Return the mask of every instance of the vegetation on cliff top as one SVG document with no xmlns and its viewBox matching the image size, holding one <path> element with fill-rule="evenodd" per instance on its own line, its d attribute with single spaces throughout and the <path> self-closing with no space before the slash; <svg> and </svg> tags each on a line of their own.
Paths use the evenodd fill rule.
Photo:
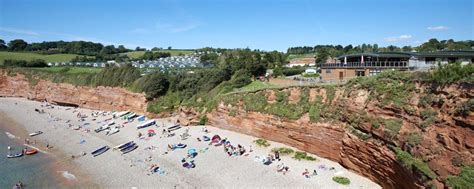
<svg viewBox="0 0 474 189">
<path fill-rule="evenodd" d="M 340 184 L 345 185 L 349 185 L 350 183 L 350 179 L 346 177 L 338 176 L 336 176 L 332 178 L 332 180 Z"/>
</svg>

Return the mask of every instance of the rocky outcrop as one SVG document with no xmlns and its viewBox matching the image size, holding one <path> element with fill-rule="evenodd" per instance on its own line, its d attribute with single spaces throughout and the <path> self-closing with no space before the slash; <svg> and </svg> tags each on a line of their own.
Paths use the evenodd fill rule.
<svg viewBox="0 0 474 189">
<path fill-rule="evenodd" d="M 8 76 L 7 74 L 0 71 L 0 96 L 7 97 L 23 97 L 28 99 L 41 101 L 46 100 L 52 103 L 88 108 L 92 109 L 109 110 L 111 111 L 128 110 L 141 113 L 146 113 L 147 103 L 144 94 L 130 92 L 122 88 L 114 87 L 98 87 L 76 86 L 64 83 L 54 83 L 50 81 L 40 80 L 34 85 L 29 82 L 27 78 L 23 75 Z"/>
</svg>

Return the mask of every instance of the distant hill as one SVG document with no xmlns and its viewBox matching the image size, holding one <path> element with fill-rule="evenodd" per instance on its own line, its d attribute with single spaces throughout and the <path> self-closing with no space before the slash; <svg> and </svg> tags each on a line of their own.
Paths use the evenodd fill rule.
<svg viewBox="0 0 474 189">
<path fill-rule="evenodd" d="M 63 62 L 70 61 L 77 56 L 81 56 L 80 55 L 74 54 L 58 54 L 46 55 L 34 53 L 24 52 L 0 52 L 0 63 L 3 64 L 4 60 L 10 59 L 17 60 L 28 60 L 41 59 L 46 61 L 47 62 Z"/>
</svg>

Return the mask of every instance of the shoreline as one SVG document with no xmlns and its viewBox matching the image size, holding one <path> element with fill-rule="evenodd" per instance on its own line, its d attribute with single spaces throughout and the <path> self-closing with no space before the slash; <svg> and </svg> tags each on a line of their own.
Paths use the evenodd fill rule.
<svg viewBox="0 0 474 189">
<path fill-rule="evenodd" d="M 274 147 L 286 147 L 294 149 L 285 145 L 269 141 L 273 145 L 268 148 L 257 147 L 252 141 L 257 138 L 208 126 L 212 136 L 216 134 L 242 145 L 246 148 L 253 144 L 254 152 L 247 156 L 229 158 L 221 148 L 209 146 L 203 142 L 196 141 L 196 136 L 202 136 L 202 127 L 198 126 L 187 127 L 192 137 L 186 140 L 182 140 L 178 137 L 185 129 L 181 129 L 175 132 L 177 136 L 168 138 L 160 136 L 162 128 L 173 125 L 173 118 L 156 119 L 158 127 L 149 127 L 157 131 L 156 136 L 140 140 L 136 138 L 138 132 L 145 132 L 149 129 L 137 131 L 135 127 L 136 121 L 125 125 L 118 133 L 111 136 L 106 136 L 101 133 L 94 133 L 93 129 L 98 127 L 96 123 L 109 117 L 86 120 L 89 124 L 88 128 L 93 132 L 89 133 L 71 129 L 80 123 L 74 121 L 75 114 L 63 107 L 57 106 L 53 109 L 48 109 L 44 115 L 33 111 L 35 107 L 39 107 L 41 103 L 19 98 L 0 98 L 0 111 L 13 116 L 16 121 L 21 118 L 14 113 L 27 113 L 31 119 L 24 119 L 21 124 L 27 132 L 33 132 L 37 129 L 45 132 L 35 138 L 46 140 L 54 147 L 46 152 L 63 153 L 57 157 L 78 166 L 84 174 L 90 176 L 91 182 L 105 188 L 122 187 L 149 187 L 153 186 L 170 187 L 267 187 L 289 187 L 354 188 L 381 188 L 377 184 L 344 168 L 337 163 L 315 156 L 319 160 L 315 162 L 293 160 L 290 156 L 282 157 L 282 162 L 290 166 L 290 171 L 286 176 L 276 172 L 276 162 L 268 166 L 262 165 L 254 161 L 254 156 L 264 156 Z M 116 151 L 111 150 L 97 157 L 90 157 L 90 152 L 105 144 L 112 147 L 130 140 L 134 140 L 140 148 L 128 154 L 120 155 Z M 186 154 L 188 148 L 198 148 L 199 154 L 196 158 L 196 168 L 192 169 L 183 168 L 180 161 Z M 323 170 L 314 178 L 306 179 L 301 174 L 305 168 L 312 170 L 321 165 L 329 167 L 336 167 L 334 172 Z M 172 151 L 164 155 L 166 151 L 166 145 L 179 142 L 187 143 L 189 147 L 181 151 Z M 156 163 L 167 173 L 163 175 L 148 175 L 146 171 L 150 164 Z M 348 186 L 341 185 L 331 180 L 334 175 L 348 176 L 352 183 Z M 87 152 L 87 156 L 71 159 L 71 155 L 77 154 L 82 151 Z M 79 112 L 89 115 L 93 110 L 78 108 Z M 22 108 L 13 106 L 5 112 L 5 108 L 17 102 Z M 53 115 L 52 117 L 62 117 L 57 121 L 51 121 L 47 114 Z M 71 120 L 73 127 L 68 128 L 65 120 Z M 143 150 L 148 147 L 158 148 L 155 150 Z M 152 157 L 152 161 L 147 162 L 146 157 Z M 84 144 L 78 144 L 82 140 L 88 141 Z M 67 145 L 72 146 L 77 150 L 69 149 Z M 115 122 L 123 122 L 116 118 Z M 79 174 L 79 180 L 83 177 Z"/>
<path fill-rule="evenodd" d="M 38 158 L 46 161 L 47 167 L 47 171 L 53 180 L 48 183 L 44 183 L 48 186 L 61 187 L 68 187 L 77 188 L 81 185 L 86 186 L 95 187 L 99 186 L 89 180 L 91 180 L 80 168 L 80 167 L 73 162 L 68 161 L 65 157 L 67 157 L 60 151 L 54 151 L 46 152 L 43 148 L 39 147 L 45 145 L 40 141 L 34 144 L 25 144 L 23 140 L 29 136 L 27 131 L 25 127 L 18 123 L 13 119 L 6 113 L 0 110 L 0 119 L 4 123 L 0 125 L 1 127 L 2 135 L 7 134 L 9 139 L 13 141 L 15 144 L 12 149 L 16 152 L 18 150 L 16 148 L 28 147 L 29 148 L 38 150 L 38 154 L 44 155 L 44 157 Z M 80 183 L 70 179 L 65 178 L 60 172 L 71 172 L 76 176 L 82 178 L 83 182 L 82 180 Z M 37 158 L 36 155 L 31 157 L 27 157 L 28 159 L 33 158 Z M 27 188 L 32 183 L 25 183 Z M 41 187 L 34 184 L 32 185 L 36 187 Z M 37 159 L 33 159 L 33 161 L 38 161 Z M 28 161 L 26 159 L 20 161 Z M 14 136 L 16 138 L 9 138 Z M 39 168 L 33 168 L 34 170 Z M 12 186 L 15 183 L 11 183 Z M 6 187 L 11 187 L 10 185 Z"/>
</svg>

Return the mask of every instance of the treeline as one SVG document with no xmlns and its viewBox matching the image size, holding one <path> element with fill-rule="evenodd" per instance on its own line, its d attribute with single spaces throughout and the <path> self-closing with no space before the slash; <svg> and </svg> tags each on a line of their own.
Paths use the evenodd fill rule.
<svg viewBox="0 0 474 189">
<path fill-rule="evenodd" d="M 5 59 L 3 65 L 5 67 L 48 67 L 47 63 L 43 60 L 39 59 L 27 61 L 25 60 L 19 60 Z"/>
<path fill-rule="evenodd" d="M 56 54 L 61 53 L 76 54 L 94 56 L 100 54 L 110 54 L 121 53 L 131 51 L 123 46 L 124 45 L 119 45 L 117 48 L 113 45 L 104 46 L 100 43 L 89 42 L 83 41 L 73 41 L 69 42 L 63 41 L 53 41 L 37 43 L 32 43 L 30 44 L 23 40 L 19 39 L 12 40 L 7 44 L 2 40 L 0 39 L 0 50 L 17 51 L 23 51 L 39 53 L 44 54 Z"/>
<path fill-rule="evenodd" d="M 142 56 L 140 59 L 145 60 L 155 60 L 160 58 L 169 57 L 172 55 L 168 52 L 158 52 L 146 51 Z"/>
<path fill-rule="evenodd" d="M 307 46 L 299 47 L 292 47 L 287 50 L 287 54 L 316 54 L 315 58 L 317 63 L 323 62 L 329 57 L 336 57 L 345 54 L 359 53 L 368 52 L 410 52 L 414 50 L 418 52 L 431 52 L 445 50 L 472 50 L 474 47 L 474 41 L 470 40 L 464 41 L 455 41 L 451 39 L 438 41 L 438 40 L 433 38 L 417 47 L 407 46 L 399 47 L 391 45 L 386 47 L 380 47 L 376 44 L 364 44 L 356 46 L 350 45 L 345 46 L 339 45 L 319 45 L 312 47 Z"/>
</svg>

